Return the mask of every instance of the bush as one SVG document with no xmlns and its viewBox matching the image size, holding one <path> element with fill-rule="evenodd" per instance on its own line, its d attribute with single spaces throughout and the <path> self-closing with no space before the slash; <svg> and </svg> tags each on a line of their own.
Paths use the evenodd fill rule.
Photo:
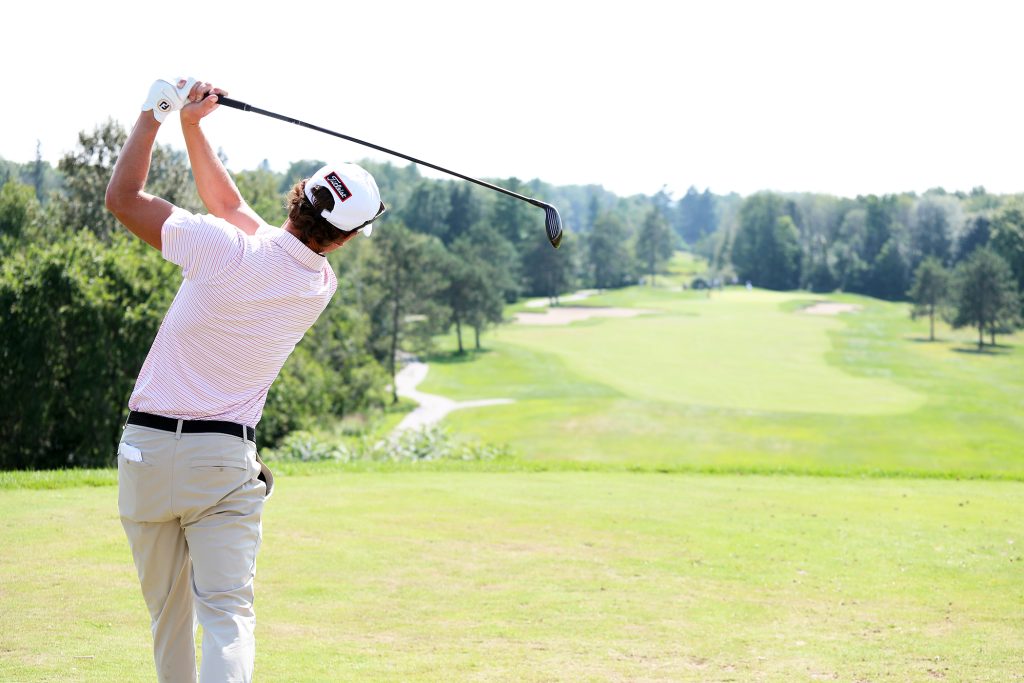
<svg viewBox="0 0 1024 683">
<path fill-rule="evenodd" d="M 174 266 L 164 261 L 154 249 L 122 234 L 105 246 L 90 231 L 83 231 L 51 244 L 31 244 L 8 255 L 0 273 L 0 469 L 104 466 L 112 463 L 132 386 L 173 294 Z"/>
<path fill-rule="evenodd" d="M 385 400 L 386 372 L 370 353 L 368 337 L 370 327 L 368 318 L 354 306 L 345 303 L 339 292 L 333 299 L 319 319 L 294 350 L 270 390 L 258 430 L 261 444 L 272 447 L 280 444 L 288 433 L 299 430 L 314 430 L 320 425 L 333 423 L 339 418 L 382 406 Z"/>
<path fill-rule="evenodd" d="M 181 280 L 180 271 L 149 246 L 123 232 L 101 239 L 86 229 L 48 243 L 21 242 L 0 264 L 0 469 L 33 469 L 106 466 L 112 464 L 134 382 Z M 260 430 L 261 442 L 272 446 L 289 431 L 314 427 L 383 403 L 386 374 L 367 349 L 368 322 L 365 315 L 335 298 L 290 358 L 270 393 Z"/>
<path fill-rule="evenodd" d="M 322 435 L 307 431 L 297 431 L 286 436 L 277 448 L 266 448 L 261 451 L 261 457 L 266 461 L 315 462 L 319 461 L 354 462 L 416 462 L 446 460 L 477 461 L 498 459 L 510 455 L 506 446 L 496 446 L 458 439 L 442 428 L 431 427 L 420 430 L 404 431 L 385 439 L 378 439 L 365 437 L 350 439 Z"/>
</svg>

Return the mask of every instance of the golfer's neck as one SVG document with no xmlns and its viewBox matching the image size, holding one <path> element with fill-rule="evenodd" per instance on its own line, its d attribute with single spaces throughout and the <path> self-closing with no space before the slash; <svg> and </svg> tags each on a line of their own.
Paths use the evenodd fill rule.
<svg viewBox="0 0 1024 683">
<path fill-rule="evenodd" d="M 285 223 L 281 225 L 281 229 L 290 234 L 303 244 L 305 246 L 316 253 L 320 253 L 312 249 L 307 245 L 305 243 L 300 232 L 291 224 L 289 219 L 286 219 Z"/>
</svg>

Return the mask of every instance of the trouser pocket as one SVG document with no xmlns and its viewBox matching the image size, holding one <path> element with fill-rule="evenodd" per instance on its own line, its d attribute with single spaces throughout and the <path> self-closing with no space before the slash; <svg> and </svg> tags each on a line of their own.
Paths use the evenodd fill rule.
<svg viewBox="0 0 1024 683">
<path fill-rule="evenodd" d="M 118 447 L 118 509 L 121 517 L 141 522 L 163 520 L 168 514 L 170 494 L 167 483 L 166 473 L 173 454 L 173 435 L 130 425 L 125 429 Z"/>
</svg>

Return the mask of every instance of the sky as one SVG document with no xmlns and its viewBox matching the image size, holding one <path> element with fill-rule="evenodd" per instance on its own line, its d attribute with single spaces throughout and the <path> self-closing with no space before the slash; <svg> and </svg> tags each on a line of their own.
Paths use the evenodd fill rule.
<svg viewBox="0 0 1024 683">
<path fill-rule="evenodd" d="M 748 195 L 761 190 L 820 192 L 843 196 L 945 188 L 965 191 L 979 185 L 997 193 L 1024 192 L 1023 3 L 979 0 L 829 2 L 706 0 L 456 2 L 452 0 L 347 2 L 66 2 L 6 4 L 0 34 L 3 87 L 0 157 L 20 162 L 34 159 L 38 140 L 43 158 L 54 164 L 77 144 L 77 135 L 111 118 L 131 127 L 153 80 L 189 75 L 211 82 L 245 102 L 409 154 L 476 178 L 538 178 L 557 185 L 597 184 L 620 195 L 656 193 L 663 188 L 678 198 L 690 187 Z M 222 107 L 203 123 L 208 137 L 234 171 L 254 168 L 265 159 L 278 172 L 297 159 L 389 159 L 378 152 L 282 122 Z M 176 114 L 163 125 L 157 141 L 184 149 Z"/>
</svg>

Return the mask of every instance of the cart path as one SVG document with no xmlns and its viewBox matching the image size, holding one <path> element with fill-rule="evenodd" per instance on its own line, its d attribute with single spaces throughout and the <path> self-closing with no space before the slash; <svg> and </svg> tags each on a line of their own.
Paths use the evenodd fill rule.
<svg viewBox="0 0 1024 683">
<path fill-rule="evenodd" d="M 418 407 L 406 416 L 395 428 L 395 433 L 408 430 L 416 430 L 436 424 L 449 413 L 456 410 L 494 405 L 511 404 L 513 399 L 504 398 L 486 399 L 460 402 L 444 397 L 420 392 L 416 388 L 425 378 L 429 369 L 428 364 L 417 361 L 409 363 L 396 374 L 396 390 L 398 395 L 409 398 L 419 403 Z"/>
</svg>

